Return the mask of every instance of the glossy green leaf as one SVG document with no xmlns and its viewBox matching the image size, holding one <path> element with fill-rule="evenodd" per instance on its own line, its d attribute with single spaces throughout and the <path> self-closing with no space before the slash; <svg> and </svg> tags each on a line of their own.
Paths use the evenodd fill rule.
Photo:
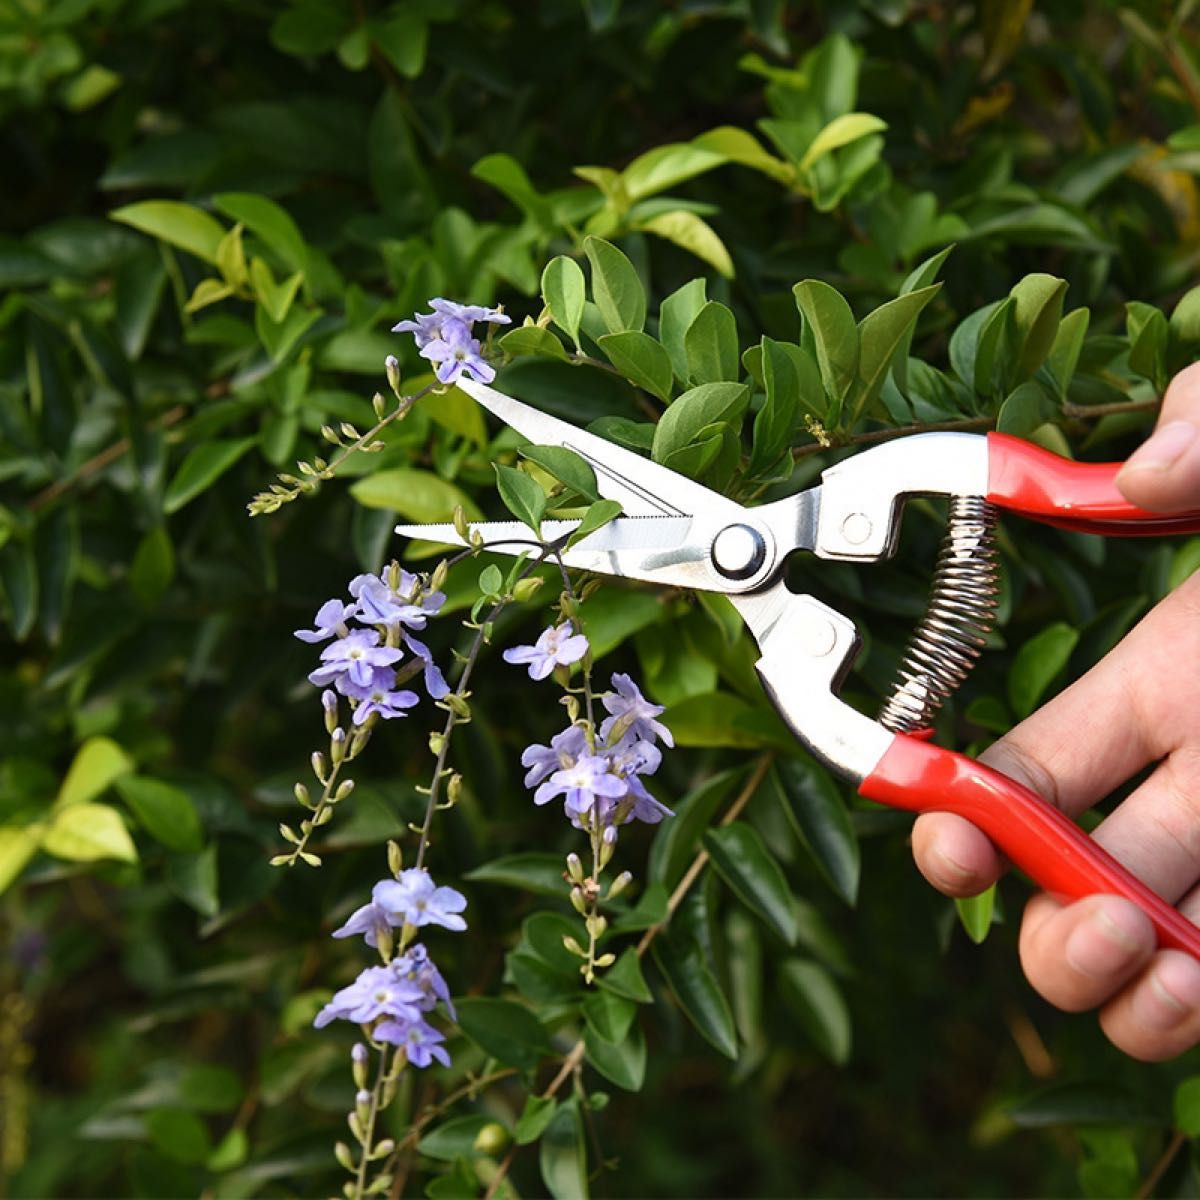
<svg viewBox="0 0 1200 1200">
<path fill-rule="evenodd" d="M 1168 321 L 1163 312 L 1154 306 L 1137 302 L 1126 302 L 1126 326 L 1130 345 L 1128 360 L 1130 369 L 1148 380 L 1160 391 L 1166 387 L 1166 359 L 1169 335 Z"/>
<path fill-rule="evenodd" d="M 1045 360 L 1057 336 L 1067 285 L 1066 281 L 1050 275 L 1037 273 L 1026 276 L 1011 289 L 1010 295 L 1014 302 L 1013 319 L 1016 336 L 1014 373 L 1010 374 L 1010 379 L 1014 384 L 1032 376 Z"/>
<path fill-rule="evenodd" d="M 785 999 L 818 1049 L 836 1065 L 844 1065 L 848 1060 L 851 1052 L 852 1032 L 849 1012 L 844 999 L 832 977 L 817 963 L 802 958 L 789 958 L 780 966 L 780 975 Z"/>
<path fill-rule="evenodd" d="M 778 761 L 774 769 L 780 790 L 795 821 L 798 835 L 831 886 L 848 903 L 853 905 L 856 900 L 859 881 L 861 856 L 856 833 L 839 790 L 824 768 L 811 759 L 786 758 Z"/>
<path fill-rule="evenodd" d="M 1119 1084 L 1099 1081 L 1084 1082 L 1067 1081 L 1042 1088 L 1008 1108 L 1007 1115 L 1018 1127 L 1029 1128 L 1062 1125 L 1159 1125 L 1160 1116 L 1141 1099 Z"/>
<path fill-rule="evenodd" d="M 646 310 L 646 298 L 645 291 L 633 265 L 623 252 L 609 242 L 596 237 L 587 237 L 584 242 L 584 249 L 592 268 L 592 294 L 609 332 L 614 333 L 630 330 L 641 330 L 644 325 Z"/>
<path fill-rule="evenodd" d="M 1020 384 L 1005 398 L 996 416 L 996 427 L 998 431 L 1020 437 L 1027 438 L 1054 418 L 1058 410 L 1051 395 L 1037 378 Z"/>
<path fill-rule="evenodd" d="M 548 1124 L 539 1144 L 539 1164 L 542 1181 L 553 1200 L 586 1200 L 589 1195 L 587 1160 L 583 1124 L 576 1099 L 572 1098 L 557 1109 Z"/>
<path fill-rule="evenodd" d="M 532 1094 L 526 1097 L 525 1104 L 514 1130 L 514 1140 L 519 1145 L 528 1145 L 538 1140 L 542 1135 L 557 1111 L 557 1101 L 551 1097 L 544 1097 Z"/>
<path fill-rule="evenodd" d="M 1060 622 L 1049 626 L 1037 634 L 1022 646 L 1013 660 L 1008 679 L 1008 699 L 1018 719 L 1022 719 L 1032 713 L 1056 678 L 1065 667 L 1078 641 L 1079 635 L 1075 628 Z"/>
<path fill-rule="evenodd" d="M 706 303 L 706 281 L 702 278 L 697 278 L 681 286 L 662 301 L 659 312 L 659 339 L 668 353 L 675 376 L 681 383 L 686 383 L 688 376 L 688 366 L 685 339 L 687 330 Z"/>
<path fill-rule="evenodd" d="M 481 1131 L 492 1122 L 493 1118 L 483 1113 L 474 1113 L 451 1118 L 437 1125 L 417 1143 L 418 1152 L 432 1158 L 444 1161 L 452 1161 L 457 1158 L 472 1155 L 476 1141 Z"/>
<path fill-rule="evenodd" d="M 0 582 L 10 625 L 16 641 L 24 641 L 33 630 L 37 622 L 39 598 L 39 583 L 35 553 L 32 545 L 13 542 L 0 549 Z"/>
<path fill-rule="evenodd" d="M 508 510 L 519 520 L 531 528 L 536 535 L 540 538 L 540 525 L 546 508 L 546 497 L 541 487 L 526 472 L 497 463 L 494 467 L 499 495 Z"/>
<path fill-rule="evenodd" d="M 567 360 L 568 355 L 560 340 L 550 330 L 534 325 L 522 325 L 511 330 L 498 338 L 498 345 L 506 354 L 514 356 L 528 355 Z"/>
<path fill-rule="evenodd" d="M 601 1038 L 611 1043 L 618 1043 L 624 1040 L 636 1016 L 636 1003 L 610 990 L 594 989 L 586 995 L 583 1002 L 583 1014 L 588 1025 Z"/>
<path fill-rule="evenodd" d="M 669 402 L 672 390 L 673 372 L 670 357 L 662 344 L 641 331 L 630 330 L 620 333 L 608 334 L 598 338 L 598 343 L 614 367 L 630 381 L 665 402 Z"/>
<path fill-rule="evenodd" d="M 541 281 L 541 290 L 544 301 L 557 325 L 579 346 L 579 333 L 586 297 L 586 281 L 582 269 L 574 259 L 561 255 L 552 259 L 543 270 Z"/>
<path fill-rule="evenodd" d="M 618 501 L 602 499 L 594 502 L 588 507 L 580 521 L 580 524 L 568 540 L 568 546 L 573 545 L 620 515 L 623 508 Z"/>
<path fill-rule="evenodd" d="M 551 1047 L 544 1028 L 530 1009 L 511 1001 L 484 997 L 467 997 L 455 1001 L 459 1027 L 488 1054 L 501 1062 L 524 1071 L 532 1071 L 544 1055 L 550 1053 Z"/>
<path fill-rule="evenodd" d="M 693 144 L 723 156 L 728 160 L 761 172 L 777 182 L 790 186 L 794 181 L 796 172 L 794 165 L 768 153 L 754 136 L 742 128 L 732 126 L 721 126 L 693 138 Z"/>
<path fill-rule="evenodd" d="M 628 1091 L 639 1091 L 644 1083 L 647 1058 L 646 1040 L 638 1024 L 635 1022 L 629 1026 L 627 1034 L 619 1041 L 608 1040 L 601 1035 L 595 1027 L 589 1024 L 584 1033 L 585 1048 L 587 1061 L 599 1072 L 618 1086 Z"/>
<path fill-rule="evenodd" d="M 158 841 L 171 850 L 190 852 L 198 851 L 203 846 L 203 835 L 199 819 L 190 796 L 183 790 L 162 781 L 142 776 L 127 775 L 116 780 L 117 790 L 143 827 Z"/>
<path fill-rule="evenodd" d="M 764 705 L 755 705 L 730 692 L 720 691 L 690 697 L 669 708 L 664 719 L 673 732 L 677 745 L 710 748 L 721 746 L 749 749 L 762 748 L 790 749 L 794 747 L 794 740 L 773 710 Z"/>
<path fill-rule="evenodd" d="M 897 296 L 872 312 L 858 324 L 859 356 L 858 375 L 849 397 L 851 409 L 850 421 L 853 425 L 859 417 L 871 411 L 898 352 L 907 349 L 920 314 L 941 288 L 939 283 Z"/>
<path fill-rule="evenodd" d="M 805 151 L 798 165 L 801 171 L 807 171 L 820 159 L 833 151 L 874 133 L 887 129 L 887 124 L 880 118 L 871 114 L 858 112 L 841 114 L 823 127 Z"/>
<path fill-rule="evenodd" d="M 849 306 L 837 291 L 820 280 L 810 279 L 794 285 L 793 291 L 797 304 L 811 334 L 824 387 L 831 399 L 839 406 L 857 377 L 859 361 L 858 329 Z"/>
<path fill-rule="evenodd" d="M 679 183 L 709 171 L 725 162 L 726 156 L 694 143 L 670 143 L 658 146 L 638 156 L 622 172 L 625 188 L 630 197 L 635 200 L 659 193 Z"/>
<path fill-rule="evenodd" d="M 708 426 L 720 423 L 736 428 L 749 400 L 748 388 L 744 384 L 729 382 L 714 382 L 699 385 L 682 394 L 671 404 L 656 426 L 652 448 L 652 458 L 657 462 L 665 463 L 669 456 L 694 442 Z"/>
<path fill-rule="evenodd" d="M 58 809 L 89 802 L 100 795 L 120 778 L 135 769 L 133 762 L 119 744 L 106 737 L 100 736 L 87 739 L 77 752 L 59 789 L 53 806 Z"/>
<path fill-rule="evenodd" d="M 0 893 L 4 892 L 21 873 L 36 853 L 40 845 L 42 826 L 10 826 L 0 826 Z"/>
<path fill-rule="evenodd" d="M 564 446 L 542 446 L 530 444 L 520 448 L 521 455 L 537 465 L 578 494 L 591 501 L 599 500 L 595 473 L 590 464 L 576 452 Z"/>
<path fill-rule="evenodd" d="M 995 884 L 973 897 L 960 897 L 955 900 L 955 907 L 961 923 L 971 940 L 978 944 L 985 940 L 993 923 L 996 895 Z"/>
<path fill-rule="evenodd" d="M 177 201 L 151 200 L 130 204 L 112 211 L 109 215 L 112 219 L 130 226 L 188 252 L 203 260 L 215 265 L 217 261 L 217 250 L 226 231 L 215 218 L 195 206 Z"/>
<path fill-rule="evenodd" d="M 1200 286 L 1195 286 L 1186 292 L 1173 309 L 1169 321 L 1169 328 L 1172 339 L 1186 347 L 1193 347 L 1200 343 Z"/>
<path fill-rule="evenodd" d="M 1046 365 L 1058 388 L 1060 398 L 1066 398 L 1067 392 L 1075 373 L 1090 322 L 1090 311 L 1086 308 L 1078 308 L 1065 315 L 1060 323 L 1054 342 L 1047 357 Z"/>
<path fill-rule="evenodd" d="M 959 324 L 951 338 L 949 351 L 951 364 L 963 383 L 980 395 L 990 396 L 995 389 L 998 356 L 1004 344 L 1015 302 L 1011 298 L 986 305 L 972 313 Z"/>
<path fill-rule="evenodd" d="M 48 824 L 41 842 L 42 849 L 55 856 L 72 862 L 88 862 L 105 859 L 135 862 L 138 856 L 135 846 L 119 813 L 111 806 L 88 802 L 58 808 Z"/>
<path fill-rule="evenodd" d="M 688 366 L 688 380 L 693 386 L 726 381 L 737 382 L 740 376 L 740 360 L 736 322 L 732 310 L 717 301 L 709 301 L 698 312 L 686 331 L 684 339 L 685 352 Z"/>
<path fill-rule="evenodd" d="M 696 213 L 684 210 L 671 210 L 638 221 L 636 228 L 674 243 L 708 264 L 724 277 L 732 278 L 735 272 L 733 261 L 727 248 L 715 230 Z"/>
<path fill-rule="evenodd" d="M 458 506 L 462 507 L 470 520 L 481 520 L 483 515 L 473 500 L 457 487 L 429 471 L 413 468 L 392 468 L 361 478 L 349 490 L 359 503 L 368 507 L 388 509 L 413 522 L 429 523 L 449 520 Z"/>
<path fill-rule="evenodd" d="M 534 851 L 527 851 L 494 859 L 466 873 L 465 878 L 471 881 L 512 887 L 538 894 L 562 898 L 564 892 L 563 871 L 563 860 L 561 855 Z"/>
<path fill-rule="evenodd" d="M 382 15 L 371 20 L 369 26 L 372 41 L 383 53 L 391 65 L 406 79 L 419 78 L 426 61 L 429 27 L 424 12 L 401 5 L 392 5 Z"/>
<path fill-rule="evenodd" d="M 167 885 L 190 906 L 204 917 L 213 917 L 220 909 L 217 855 L 217 847 L 214 842 L 198 853 L 184 853 L 173 855 L 169 859 L 166 872 Z"/>
<path fill-rule="evenodd" d="M 737 1040 L 731 1011 L 701 944 L 673 922 L 664 935 L 660 934 L 651 945 L 655 961 L 684 1012 L 704 1038 L 716 1049 L 730 1059 L 737 1058 Z"/>
<path fill-rule="evenodd" d="M 213 196 L 213 202 L 218 209 L 233 220 L 243 225 L 259 238 L 278 258 L 285 267 L 302 276 L 308 269 L 308 250 L 302 233 L 288 212 L 278 203 L 266 196 L 250 192 L 224 192 Z"/>
<path fill-rule="evenodd" d="M 737 821 L 708 830 L 702 840 L 717 871 L 742 902 L 753 911 L 791 947 L 795 944 L 798 932 L 794 898 L 781 869 L 754 828 L 746 823 Z"/>
<path fill-rule="evenodd" d="M 599 988 L 639 1003 L 651 1003 L 653 998 L 642 971 L 640 961 L 634 949 L 630 947 L 621 953 L 614 964 L 596 978 Z"/>
<path fill-rule="evenodd" d="M 216 439 L 195 446 L 190 450 L 166 489 L 163 501 L 163 510 L 169 514 L 176 512 L 206 490 L 256 444 L 256 438 Z"/>
</svg>

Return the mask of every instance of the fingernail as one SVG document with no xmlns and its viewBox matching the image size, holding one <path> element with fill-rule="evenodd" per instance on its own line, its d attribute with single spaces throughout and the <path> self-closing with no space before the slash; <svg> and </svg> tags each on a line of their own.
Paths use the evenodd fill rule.
<svg viewBox="0 0 1200 1200">
<path fill-rule="evenodd" d="M 1163 956 L 1150 975 L 1150 986 L 1147 1002 L 1140 1005 L 1137 1015 L 1141 1023 L 1157 1031 L 1164 1031 L 1176 1027 L 1185 1019 L 1200 1010 L 1200 964 L 1183 954 L 1169 954 Z"/>
<path fill-rule="evenodd" d="M 1172 421 L 1161 427 L 1141 446 L 1132 454 L 1125 464 L 1123 470 L 1145 470 L 1164 471 L 1170 468 L 1194 442 L 1200 430 L 1195 424 L 1187 421 Z"/>
<path fill-rule="evenodd" d="M 1077 926 L 1069 936 L 1064 949 L 1065 961 L 1076 971 L 1090 978 L 1107 979 L 1119 974 L 1141 952 L 1145 938 L 1145 920 L 1139 912 L 1123 905 L 1099 906 L 1092 909 L 1086 921 Z"/>
</svg>

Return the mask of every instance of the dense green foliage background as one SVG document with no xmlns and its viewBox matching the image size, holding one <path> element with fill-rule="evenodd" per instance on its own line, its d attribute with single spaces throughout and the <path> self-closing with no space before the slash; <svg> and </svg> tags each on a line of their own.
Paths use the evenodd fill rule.
<svg viewBox="0 0 1200 1200">
<path fill-rule="evenodd" d="M 542 268 L 557 254 L 588 262 L 585 235 L 622 248 L 646 287 L 651 335 L 662 300 L 695 276 L 707 279 L 714 379 L 746 380 L 763 407 L 762 335 L 814 353 L 839 340 L 800 321 L 793 284 L 823 280 L 861 317 L 939 279 L 873 387 L 833 388 L 827 362 L 790 410 L 785 441 L 747 463 L 752 431 L 699 430 L 682 462 L 712 482 L 772 496 L 806 483 L 843 448 L 910 424 L 1006 429 L 1084 458 L 1122 458 L 1146 431 L 1167 378 L 1200 349 L 1200 53 L 1188 3 L 858 0 L 854 3 L 375 0 L 15 0 L 0 12 L 0 570 L 7 632 L 0 681 L 0 1178 L 12 1196 L 319 1195 L 342 1187 L 332 1150 L 352 1100 L 344 1037 L 309 1027 L 315 1009 L 364 964 L 360 949 L 327 938 L 386 869 L 384 843 L 422 813 L 431 709 L 377 734 L 312 869 L 268 866 L 321 727 L 308 651 L 290 636 L 351 577 L 392 555 L 395 520 L 445 519 L 456 501 L 498 515 L 491 462 L 516 456 L 461 394 L 431 395 L 315 493 L 251 520 L 246 501 L 319 448 L 322 424 L 370 426 L 386 354 L 400 356 L 405 391 L 429 381 L 410 341 L 386 330 L 438 294 L 539 318 Z M 740 900 L 726 874 L 702 871 L 660 941 L 729 998 L 704 1015 L 645 957 L 653 1003 L 637 1009 L 645 1072 L 583 1069 L 579 1101 L 553 1146 L 516 1152 L 504 1188 L 572 1195 L 586 1174 L 600 1195 L 1191 1195 L 1200 1111 L 1192 1058 L 1146 1068 L 1108 1048 L 1088 1017 L 1053 1013 L 1021 981 L 1013 942 L 1024 883 L 1006 880 L 990 938 L 976 946 L 910 866 L 904 819 L 863 803 L 799 754 L 757 689 L 748 638 L 697 597 L 606 585 L 584 617 L 607 670 L 630 669 L 677 733 L 655 786 L 679 817 L 623 837 L 621 854 L 653 916 L 747 780 L 761 780 L 740 820 L 759 833 L 794 897 L 781 933 Z M 500 662 L 499 646 L 533 639 L 546 613 L 539 603 L 507 612 L 478 671 L 473 721 L 455 735 L 464 796 L 437 824 L 434 873 L 468 891 L 471 931 L 438 946 L 455 995 L 527 996 L 553 1048 L 526 1077 L 510 1074 L 431 1122 L 475 1117 L 402 1154 L 395 1191 L 474 1194 L 494 1176 L 528 1092 L 546 1086 L 583 1025 L 577 984 L 535 969 L 569 910 L 552 877 L 577 837 L 521 788 L 520 748 L 558 728 L 555 699 Z M 1118 544 L 1006 523 L 1003 624 L 975 677 L 939 723 L 946 744 L 978 747 L 1095 659 L 1200 559 L 1200 542 Z M 580 365 L 554 329 L 509 332 L 501 385 L 529 401 L 639 444 L 662 401 L 633 360 L 607 356 L 589 315 Z M 848 693 L 875 704 L 923 598 L 940 526 L 935 508 L 909 517 L 899 562 L 867 569 L 801 564 L 795 581 L 856 616 L 869 639 Z M 407 1085 L 388 1115 L 394 1134 L 488 1064 L 486 1052 L 458 1036 L 454 1064 Z M 429 628 L 442 659 L 465 636 L 452 617 Z M 450 584 L 460 616 L 478 592 L 469 563 Z M 989 917 L 978 905 L 963 915 L 981 937 Z"/>
</svg>

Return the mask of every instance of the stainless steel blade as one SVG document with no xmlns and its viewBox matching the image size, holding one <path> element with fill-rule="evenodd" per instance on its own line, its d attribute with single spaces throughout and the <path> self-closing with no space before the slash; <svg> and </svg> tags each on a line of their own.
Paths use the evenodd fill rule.
<svg viewBox="0 0 1200 1200">
<path fill-rule="evenodd" d="M 529 406 L 488 386 L 460 378 L 456 385 L 522 435 L 537 444 L 562 446 L 572 450 L 588 461 L 596 473 L 598 489 L 603 496 L 620 501 L 628 516 L 713 514 L 728 522 L 736 521 L 743 511 L 738 505 L 706 487 L 607 440 Z"/>
<path fill-rule="evenodd" d="M 627 551 L 674 550 L 686 541 L 692 524 L 691 517 L 643 517 L 618 518 L 584 538 L 578 545 L 590 552 L 617 553 Z M 493 522 L 470 522 L 470 528 L 480 534 L 486 549 L 495 550 L 512 546 L 506 552 L 515 554 L 541 545 L 529 527 L 518 521 L 497 521 Z M 394 531 L 403 536 L 450 545 L 467 545 L 451 523 L 428 525 L 397 525 Z M 541 522 L 542 542 L 555 542 L 568 536 L 579 527 L 580 521 L 548 519 Z"/>
</svg>

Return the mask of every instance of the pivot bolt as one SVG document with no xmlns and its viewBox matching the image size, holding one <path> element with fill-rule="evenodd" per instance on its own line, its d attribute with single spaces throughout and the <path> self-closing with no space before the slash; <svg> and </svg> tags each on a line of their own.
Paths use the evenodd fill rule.
<svg viewBox="0 0 1200 1200">
<path fill-rule="evenodd" d="M 717 570 L 727 578 L 742 580 L 752 577 L 762 566 L 766 557 L 766 544 L 759 531 L 746 524 L 733 524 L 720 531 L 713 542 L 711 550 L 712 561 Z"/>
</svg>

